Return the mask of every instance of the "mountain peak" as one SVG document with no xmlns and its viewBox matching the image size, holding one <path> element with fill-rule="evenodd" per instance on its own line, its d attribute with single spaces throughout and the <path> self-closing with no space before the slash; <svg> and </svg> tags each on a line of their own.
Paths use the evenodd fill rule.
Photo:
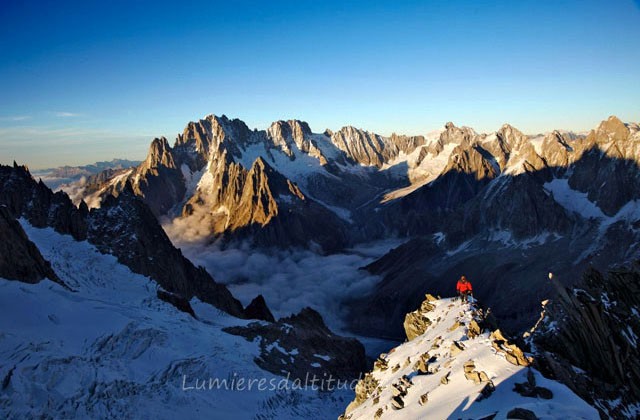
<svg viewBox="0 0 640 420">
<path fill-rule="evenodd" d="M 309 145 L 306 139 L 312 135 L 310 127 L 306 122 L 298 120 L 290 120 L 286 121 L 280 120 L 272 123 L 270 127 L 267 130 L 267 135 L 272 139 L 274 143 L 282 148 L 284 152 L 291 157 L 293 153 L 291 149 L 293 143 L 301 150 L 309 150 Z"/>
<path fill-rule="evenodd" d="M 603 121 L 598 127 L 598 131 L 600 131 L 617 134 L 624 135 L 624 137 L 628 136 L 629 131 L 625 124 L 618 117 L 614 116 L 610 116 L 607 120 Z"/>
<path fill-rule="evenodd" d="M 258 156 L 254 161 L 251 167 L 251 171 L 256 169 L 261 171 L 270 170 L 271 166 L 266 162 L 262 156 Z"/>
<path fill-rule="evenodd" d="M 613 144 L 617 144 L 618 146 L 622 146 L 622 143 L 630 137 L 631 132 L 625 123 L 615 116 L 611 116 L 606 120 L 602 121 L 595 130 L 592 130 L 587 137 L 587 144 L 596 144 L 605 150 L 611 149 L 613 153 L 617 153 L 614 148 L 609 147 Z"/>
</svg>

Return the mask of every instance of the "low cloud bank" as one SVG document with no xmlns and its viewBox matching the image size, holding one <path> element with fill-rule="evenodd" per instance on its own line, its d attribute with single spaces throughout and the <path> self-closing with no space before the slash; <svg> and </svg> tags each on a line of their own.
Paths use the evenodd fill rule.
<svg viewBox="0 0 640 420">
<path fill-rule="evenodd" d="M 319 311 L 330 328 L 339 331 L 344 331 L 345 319 L 348 313 L 348 301 L 368 293 L 381 278 L 358 269 L 370 263 L 402 243 L 398 240 L 379 241 L 362 245 L 339 254 L 329 255 L 320 255 L 308 250 L 255 251 L 246 246 L 223 250 L 214 244 L 206 245 L 202 243 L 185 241 L 175 235 L 179 230 L 164 226 L 176 246 L 180 247 L 185 255 L 197 265 L 202 265 L 213 275 L 216 280 L 227 285 L 234 295 L 246 306 L 257 294 L 262 294 L 276 318 L 296 313 L 304 307 L 309 306 Z"/>
</svg>

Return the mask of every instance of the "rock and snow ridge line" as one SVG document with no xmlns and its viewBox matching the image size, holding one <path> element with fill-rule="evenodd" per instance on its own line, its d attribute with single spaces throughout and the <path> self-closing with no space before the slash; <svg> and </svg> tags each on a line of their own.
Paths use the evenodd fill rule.
<svg viewBox="0 0 640 420">
<path fill-rule="evenodd" d="M 429 295 L 420 309 L 407 315 L 405 327 L 409 341 L 381 355 L 374 365 L 373 371 L 365 375 L 356 388 L 356 398 L 347 408 L 341 419 L 376 419 L 510 418 L 533 415 L 539 418 L 599 418 L 598 412 L 560 383 L 545 378 L 530 366 L 531 359 L 506 340 L 498 329 L 492 333 L 482 329 L 482 314 L 471 305 L 451 299 L 436 299 Z"/>
<path fill-rule="evenodd" d="M 164 194 L 170 193 L 176 196 L 156 204 L 152 198 L 147 197 L 154 212 L 173 216 L 184 215 L 185 203 L 195 192 L 193 188 L 203 177 L 202 169 L 215 160 L 224 160 L 238 165 L 248 171 L 261 158 L 286 178 L 297 184 L 304 195 L 317 198 L 317 203 L 344 218 L 361 203 L 338 202 L 318 194 L 318 177 L 343 181 L 348 177 L 367 179 L 374 175 L 398 179 L 382 196 L 381 204 L 405 196 L 436 179 L 449 169 L 458 156 L 470 147 L 482 150 L 498 174 L 517 175 L 531 167 L 568 165 L 587 148 L 597 143 L 606 154 L 622 153 L 625 158 L 633 157 L 640 160 L 640 149 L 637 145 L 640 133 L 636 124 L 625 124 L 612 116 L 586 137 L 555 131 L 540 137 L 527 136 L 508 124 L 503 125 L 496 133 L 480 134 L 467 127 L 459 128 L 448 122 L 445 130 L 426 136 L 382 136 L 349 126 L 335 132 L 328 130 L 321 134 L 313 134 L 307 123 L 296 120 L 274 122 L 267 130 L 250 130 L 242 120 L 210 115 L 196 122 L 190 122 L 171 147 L 165 138 L 153 140 L 147 159 L 134 171 L 124 175 L 136 187 L 141 183 L 139 194 L 146 198 L 151 177 L 167 178 Z M 119 176 L 92 188 L 93 194 L 86 194 L 92 205 L 99 205 L 96 195 L 101 196 L 123 188 L 123 177 Z M 624 145 L 610 142 L 611 134 L 600 139 L 596 133 L 625 131 L 629 141 Z M 325 179 L 321 185 L 331 182 Z"/>
</svg>

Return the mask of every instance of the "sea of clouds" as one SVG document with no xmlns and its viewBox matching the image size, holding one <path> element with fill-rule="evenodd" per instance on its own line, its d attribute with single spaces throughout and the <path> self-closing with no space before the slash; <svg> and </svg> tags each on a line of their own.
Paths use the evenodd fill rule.
<svg viewBox="0 0 640 420">
<path fill-rule="evenodd" d="M 370 292 L 380 280 L 379 276 L 372 275 L 361 268 L 372 262 L 403 242 L 396 239 L 363 244 L 338 254 L 324 255 L 308 250 L 299 249 L 291 250 L 256 250 L 245 244 L 232 248 L 223 249 L 218 244 L 195 240 L 176 225 L 164 223 L 164 227 L 173 242 L 194 264 L 204 266 L 217 281 L 227 285 L 233 294 L 245 305 L 261 293 L 276 318 L 291 315 L 308 306 L 320 312 L 328 326 L 335 331 L 345 331 L 349 301 L 363 296 Z"/>
</svg>

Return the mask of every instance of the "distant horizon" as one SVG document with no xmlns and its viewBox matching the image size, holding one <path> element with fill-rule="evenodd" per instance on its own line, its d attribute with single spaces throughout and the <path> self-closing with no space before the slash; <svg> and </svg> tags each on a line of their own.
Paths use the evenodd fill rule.
<svg viewBox="0 0 640 420">
<path fill-rule="evenodd" d="M 318 134 L 322 133 L 327 129 L 331 130 L 335 132 L 346 126 L 352 126 L 387 138 L 393 134 L 411 136 L 423 136 L 440 131 L 444 131 L 444 127 L 447 122 L 451 122 L 458 127 L 469 127 L 481 135 L 495 133 L 505 124 L 509 124 L 528 136 L 545 135 L 557 130 L 573 133 L 579 135 L 586 135 L 591 131 L 597 128 L 600 123 L 611 117 L 617 117 L 626 124 L 632 123 L 636 123 L 640 124 L 640 120 L 636 121 L 621 118 L 617 115 L 610 115 L 597 121 L 591 128 L 579 130 L 558 127 L 538 132 L 526 132 L 522 130 L 516 125 L 509 122 L 505 122 L 495 129 L 488 131 L 481 131 L 470 125 L 453 121 L 449 121 L 443 122 L 440 128 L 436 128 L 420 133 L 407 133 L 397 130 L 387 133 L 382 133 L 374 132 L 364 127 L 357 126 L 352 124 L 347 124 L 335 129 L 330 127 L 326 127 L 320 130 L 314 129 L 313 125 L 307 121 L 299 118 L 291 118 L 275 120 L 263 127 L 254 127 L 241 118 L 224 114 L 213 114 L 209 113 L 204 115 L 198 119 L 193 119 L 187 122 L 183 125 L 183 129 L 179 130 L 173 135 L 144 136 L 146 143 L 144 143 L 145 149 L 144 154 L 137 156 L 117 156 L 119 155 L 106 156 L 90 161 L 79 161 L 76 163 L 62 163 L 62 164 L 38 166 L 29 164 L 29 162 L 22 162 L 17 159 L 10 159 L 6 161 L 1 161 L 0 164 L 9 165 L 15 161 L 18 165 L 25 165 L 31 170 L 37 171 L 57 168 L 66 166 L 73 167 L 78 167 L 91 165 L 100 162 L 109 162 L 117 160 L 143 161 L 147 156 L 148 149 L 153 139 L 165 137 L 169 142 L 171 146 L 179 134 L 183 132 L 184 127 L 191 122 L 196 122 L 210 115 L 214 115 L 220 117 L 224 115 L 231 120 L 236 119 L 242 120 L 252 130 L 264 131 L 274 122 L 279 121 L 298 120 L 307 123 L 314 134 Z"/>
<path fill-rule="evenodd" d="M 67 2 L 7 2 L 0 10 L 0 161 L 22 160 L 40 168 L 95 161 L 114 155 L 138 158 L 146 154 L 149 139 L 161 136 L 171 138 L 202 112 L 238 116 L 250 126 L 262 129 L 285 115 L 307 121 L 316 132 L 348 124 L 387 136 L 394 132 L 412 135 L 429 133 L 448 121 L 469 126 L 480 132 L 491 132 L 507 122 L 528 134 L 558 129 L 586 132 L 606 116 L 615 115 L 627 122 L 640 119 L 640 54 L 634 54 L 640 41 L 640 7 L 638 1 L 567 0 L 562 2 L 506 1 L 479 3 L 468 0 L 433 1 L 401 0 L 392 3 L 374 0 L 312 2 L 284 0 L 270 2 L 197 0 L 192 2 L 140 1 L 87 2 L 71 0 Z"/>
</svg>

